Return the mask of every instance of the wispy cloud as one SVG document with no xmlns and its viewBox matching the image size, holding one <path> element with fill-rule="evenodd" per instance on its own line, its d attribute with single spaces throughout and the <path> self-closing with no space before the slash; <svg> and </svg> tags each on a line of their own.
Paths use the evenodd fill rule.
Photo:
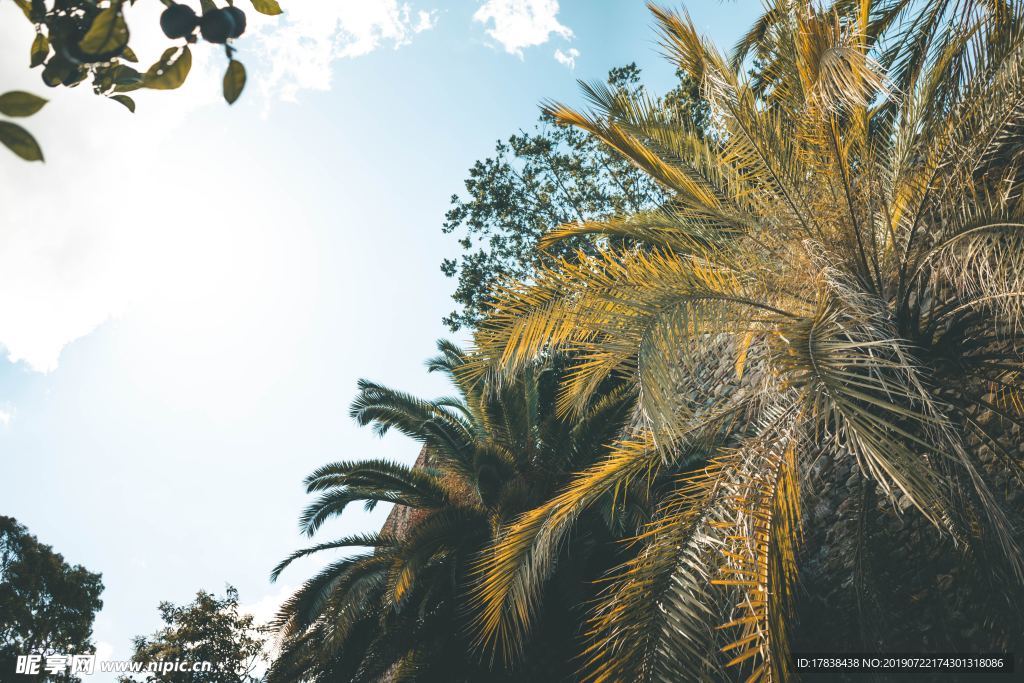
<svg viewBox="0 0 1024 683">
<path fill-rule="evenodd" d="M 136 117 L 114 104 L 93 96 L 88 88 L 44 89 L 37 71 L 14 59 L 0 61 L 0 79 L 5 89 L 23 89 L 43 95 L 52 101 L 38 114 L 23 122 L 40 141 L 48 160 L 45 165 L 19 163 L 0 148 L 0 184 L 9 200 L 0 203 L 0 342 L 10 362 L 22 362 L 39 372 L 56 370 L 61 352 L 68 344 L 90 333 L 107 320 L 118 316 L 145 295 L 159 275 L 159 250 L 155 236 L 175 230 L 174 211 L 146 211 L 158 193 L 156 179 L 164 175 L 155 149 L 178 134 L 180 125 L 195 112 L 213 104 L 224 106 L 220 94 L 224 57 L 206 46 L 196 46 L 188 83 L 174 94 L 138 91 L 139 113 Z M 141 3 L 129 9 L 134 49 L 144 65 L 153 62 L 168 43 L 159 30 L 160 3 Z M 0 45 L 16 54 L 28 48 L 34 35 L 12 2 L 0 4 Z"/>
<path fill-rule="evenodd" d="M 285 584 L 277 586 L 276 592 L 269 593 L 253 602 L 240 605 L 239 610 L 242 614 L 252 615 L 255 625 L 260 626 L 266 626 L 274 620 L 281 606 L 295 591 L 295 587 Z"/>
<path fill-rule="evenodd" d="M 576 64 L 576 59 L 580 56 L 580 52 L 575 48 L 570 48 L 564 52 L 560 49 L 556 49 L 554 53 L 554 57 L 556 61 L 574 71 Z"/>
<path fill-rule="evenodd" d="M 474 20 L 487 26 L 486 33 L 503 46 L 508 53 L 523 57 L 522 49 L 547 43 L 553 33 L 567 40 L 573 38 L 573 32 L 558 21 L 559 4 L 557 0 L 487 0 L 474 14 Z"/>
<path fill-rule="evenodd" d="M 264 93 L 288 101 L 294 100 L 300 90 L 326 90 L 330 89 L 332 66 L 339 60 L 364 56 L 383 47 L 396 49 L 409 44 L 414 35 L 433 28 L 437 24 L 437 10 L 414 9 L 409 3 L 400 3 L 396 0 L 338 0 L 327 2 L 305 0 L 288 4 L 286 14 L 268 19 L 259 17 L 255 40 L 272 68 L 260 83 Z"/>
</svg>

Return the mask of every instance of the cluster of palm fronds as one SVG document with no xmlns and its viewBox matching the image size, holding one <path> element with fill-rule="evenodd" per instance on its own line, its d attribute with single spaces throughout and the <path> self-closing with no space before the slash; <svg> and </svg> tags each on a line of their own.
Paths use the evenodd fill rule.
<svg viewBox="0 0 1024 683">
<path fill-rule="evenodd" d="M 829 4 L 778 0 L 727 58 L 702 39 L 686 16 L 654 8 L 666 55 L 700 83 L 714 116 L 716 134 L 706 137 L 644 98 L 595 85 L 584 87 L 594 109 L 586 114 L 552 103 L 548 111 L 564 124 L 582 127 L 650 175 L 671 199 L 656 211 L 555 228 L 547 242 L 588 235 L 602 248 L 553 263 L 528 282 L 508 282 L 476 337 L 476 350 L 450 369 L 463 392 L 481 405 L 521 393 L 545 364 L 561 359 L 550 403 L 530 411 L 557 428 L 581 456 L 541 465 L 535 448 L 561 449 L 533 426 L 497 451 L 489 409 L 451 401 L 416 407 L 423 420 L 414 423 L 369 401 L 365 419 L 401 428 L 439 450 L 438 471 L 402 472 L 402 483 L 362 490 L 360 464 L 331 467 L 310 480 L 311 489 L 342 487 L 324 497 L 308 519 L 321 520 L 354 499 L 386 500 L 430 511 L 405 539 L 374 539 L 374 554 L 326 570 L 286 607 L 289 656 L 321 657 L 301 640 L 309 635 L 347 647 L 348 612 L 373 621 L 373 644 L 400 613 L 404 590 L 420 591 L 418 627 L 463 640 L 426 617 L 437 600 L 430 577 L 454 570 L 462 591 L 448 615 L 471 631 L 466 657 L 515 670 L 545 626 L 544 597 L 574 548 L 599 525 L 608 538 L 629 536 L 588 611 L 579 651 L 566 653 L 587 681 L 784 680 L 789 674 L 805 510 L 801 502 L 823 493 L 802 491 L 813 471 L 852 471 L 863 486 L 828 480 L 834 498 L 854 497 L 864 520 L 870 495 L 922 520 L 1018 612 L 1024 578 L 1019 493 L 1024 485 L 1020 442 L 1024 413 L 1024 5 L 996 0 L 842 0 Z M 429 530 L 462 508 L 476 531 L 453 539 Z M 400 632 L 411 663 L 423 645 L 413 626 Z M 492 494 L 481 461 L 499 473 Z M 594 415 L 616 410 L 614 422 Z"/>
<path fill-rule="evenodd" d="M 279 619 L 283 648 L 269 675 L 271 681 L 502 680 L 500 673 L 472 653 L 465 599 L 473 564 L 501 527 L 554 494 L 575 470 L 599 460 L 630 414 L 636 392 L 629 383 L 611 381 L 603 389 L 603 398 L 575 420 L 557 419 L 553 405 L 565 371 L 555 359 L 530 365 L 496 392 L 458 372 L 467 362 L 464 352 L 449 343 L 439 343 L 441 354 L 427 363 L 430 370 L 447 373 L 458 393 L 429 402 L 364 380 L 350 413 L 361 424 L 372 424 L 380 435 L 394 428 L 424 444 L 418 468 L 377 460 L 330 463 L 306 478 L 308 492 L 321 494 L 301 517 L 301 528 L 310 536 L 354 502 L 363 500 L 368 509 L 383 501 L 402 506 L 406 520 L 374 534 L 345 537 L 298 551 L 274 569 L 273 579 L 298 558 L 332 549 L 362 547 L 372 550 L 333 562 L 311 579 L 283 606 Z M 568 590 L 557 588 L 547 600 L 547 638 L 528 663 L 545 676 L 570 665 L 569 658 L 551 662 L 551 653 L 571 652 L 579 647 L 573 625 L 583 619 L 583 604 L 594 597 L 592 582 L 622 559 L 613 541 L 637 529 L 647 513 L 639 496 L 628 506 L 613 509 L 609 500 L 586 513 L 572 553 L 560 558 Z"/>
</svg>

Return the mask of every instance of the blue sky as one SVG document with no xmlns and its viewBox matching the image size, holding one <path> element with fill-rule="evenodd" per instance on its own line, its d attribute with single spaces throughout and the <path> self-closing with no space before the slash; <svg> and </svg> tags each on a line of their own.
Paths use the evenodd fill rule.
<svg viewBox="0 0 1024 683">
<path fill-rule="evenodd" d="M 441 335 L 453 285 L 439 270 L 440 261 L 459 252 L 454 237 L 440 234 L 443 214 L 474 160 L 490 154 L 495 140 L 532 125 L 544 97 L 579 102 L 574 79 L 602 78 L 610 68 L 636 60 L 656 91 L 670 86 L 673 69 L 658 56 L 650 17 L 641 1 L 469 0 L 453 2 L 374 0 L 282 0 L 284 19 L 254 22 L 238 48 L 251 76 L 248 90 L 233 108 L 218 99 L 223 55 L 200 45 L 191 81 L 178 93 L 143 93 L 136 116 L 84 92 L 48 92 L 26 65 L 32 34 L 12 3 L 0 3 L 0 84 L 54 97 L 28 124 L 43 145 L 48 163 L 29 166 L 0 154 L 0 400 L 0 513 L 14 516 L 72 561 L 104 574 L 104 606 L 94 629 L 103 656 L 128 658 L 131 636 L 156 629 L 159 600 L 186 601 L 200 588 L 219 591 L 230 581 L 252 611 L 263 617 L 314 568 L 314 561 L 293 566 L 275 587 L 267 581 L 271 566 L 305 541 L 296 532 L 304 474 L 329 460 L 373 456 L 412 461 L 417 446 L 399 435 L 378 439 L 346 417 L 358 377 L 366 377 L 429 396 L 447 392 L 422 366 Z M 688 6 L 698 26 L 723 48 L 730 47 L 760 9 L 755 1 L 705 1 Z M 379 526 L 386 509 L 369 514 L 355 510 L 323 529 L 323 536 Z M 155 58 L 160 41 L 140 30 L 135 36 L 142 61 Z M 145 0 L 132 26 L 154 25 L 159 2 Z"/>
</svg>

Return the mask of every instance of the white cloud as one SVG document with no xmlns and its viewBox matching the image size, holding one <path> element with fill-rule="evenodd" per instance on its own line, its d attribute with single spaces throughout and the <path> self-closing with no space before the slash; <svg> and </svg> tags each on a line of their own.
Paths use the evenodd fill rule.
<svg viewBox="0 0 1024 683">
<path fill-rule="evenodd" d="M 161 161 L 145 154 L 176 134 L 179 126 L 195 111 L 219 101 L 223 56 L 200 45 L 193 50 L 193 65 L 187 84 L 175 93 L 135 92 L 139 114 L 134 116 L 118 105 L 93 96 L 88 87 L 47 89 L 40 83 L 38 69 L 30 70 L 18 59 L 0 61 L 0 81 L 5 89 L 22 89 L 43 95 L 52 101 L 38 114 L 22 122 L 40 141 L 48 163 L 22 163 L 0 147 L 0 184 L 9 200 L 0 204 L 0 342 L 11 362 L 23 361 L 34 370 L 48 372 L 56 369 L 62 349 L 138 301 L 152 281 L 153 236 L 170 227 L 170 220 L 137 221 L 147 203 L 159 194 L 156 184 L 143 180 Z M 141 3 L 130 10 L 134 49 L 144 65 L 156 60 L 167 42 L 158 29 L 159 3 Z M 28 49 L 34 34 L 12 2 L 0 4 L 0 45 L 17 55 Z"/>
<path fill-rule="evenodd" d="M 12 412 L 6 409 L 0 408 L 0 426 L 6 427 L 9 426 L 13 416 Z"/>
<path fill-rule="evenodd" d="M 424 11 L 422 10 L 417 13 L 417 21 L 413 29 L 414 33 L 419 33 L 434 28 L 437 23 L 437 11 Z"/>
<path fill-rule="evenodd" d="M 573 32 L 557 20 L 559 8 L 558 0 L 487 0 L 474 14 L 474 20 L 486 25 L 490 24 L 487 30 L 488 35 L 500 43 L 508 53 L 523 57 L 522 48 L 545 44 L 553 33 L 567 40 L 572 38 Z"/>
<path fill-rule="evenodd" d="M 263 55 L 270 65 L 270 71 L 260 84 L 264 93 L 292 102 L 300 90 L 326 90 L 330 89 L 332 66 L 336 60 L 364 56 L 384 46 L 396 49 L 409 44 L 413 35 L 433 28 L 437 21 L 437 11 L 413 10 L 408 3 L 400 3 L 396 0 L 345 0 L 321 1 L 300 0 L 286 4 L 286 14 L 274 17 L 256 17 L 254 33 Z"/>
<path fill-rule="evenodd" d="M 52 102 L 23 124 L 39 139 L 47 158 L 46 165 L 22 163 L 0 147 L 0 185 L 7 200 L 0 203 L 0 349 L 10 362 L 21 362 L 38 372 L 54 372 L 66 347 L 110 320 L 152 305 L 152 300 L 203 301 L 202 289 L 231 292 L 232 281 L 224 279 L 221 260 L 236 261 L 242 235 L 254 265 L 272 248 L 250 237 L 258 226 L 239 224 L 208 186 L 213 177 L 223 195 L 249 186 L 227 159 L 204 159 L 202 169 L 178 141 L 195 139 L 197 129 L 209 130 L 207 121 L 226 114 L 220 83 L 226 61 L 222 51 L 201 42 L 192 48 L 193 64 L 187 83 L 175 92 L 135 92 L 139 112 L 134 116 L 118 105 L 93 96 L 88 87 L 46 89 L 39 80 L 39 73 L 17 59 L 0 60 L 1 89 L 23 89 L 46 96 Z M 381 48 L 398 48 L 436 25 L 438 13 L 395 0 L 336 0 L 332 2 L 288 1 L 285 15 L 270 18 L 247 11 L 251 28 L 240 47 L 252 80 L 245 98 L 293 98 L 302 88 L 328 89 L 334 60 L 357 57 Z M 144 67 L 156 60 L 167 43 L 159 28 L 160 3 L 146 2 L 129 8 L 133 47 Z M 15 4 L 0 2 L 0 45 L 13 54 L 27 54 L 34 34 Z"/>
<path fill-rule="evenodd" d="M 294 587 L 282 584 L 278 586 L 277 592 L 268 594 L 253 603 L 246 603 L 239 606 L 239 613 L 253 616 L 254 623 L 258 626 L 264 626 L 270 623 L 276 616 L 281 606 L 295 591 Z"/>
<path fill-rule="evenodd" d="M 560 49 L 555 49 L 554 56 L 555 60 L 561 64 L 567 66 L 570 70 L 574 70 L 576 65 L 576 59 L 580 56 L 580 52 L 575 48 L 569 48 L 565 53 Z"/>
</svg>

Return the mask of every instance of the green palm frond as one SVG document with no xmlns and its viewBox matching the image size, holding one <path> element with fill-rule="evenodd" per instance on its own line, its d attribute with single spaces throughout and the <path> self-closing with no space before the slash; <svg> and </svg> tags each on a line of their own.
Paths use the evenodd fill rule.
<svg viewBox="0 0 1024 683">
<path fill-rule="evenodd" d="M 420 491 L 424 495 L 435 494 L 439 496 L 444 492 L 438 488 L 436 477 L 428 471 L 418 470 L 397 462 L 375 459 L 353 461 L 343 461 L 331 463 L 318 468 L 305 479 L 307 494 L 353 484 L 370 485 L 379 485 L 385 488 L 401 488 Z"/>
<path fill-rule="evenodd" d="M 369 553 L 350 557 L 332 563 L 304 583 L 301 588 L 284 602 L 274 621 L 285 636 L 295 635 L 321 618 L 328 606 L 333 603 L 339 603 L 345 606 L 351 616 L 358 616 L 360 602 L 367 601 L 372 591 L 383 589 L 389 560 L 388 553 Z"/>
<path fill-rule="evenodd" d="M 320 468 L 306 479 L 307 492 L 324 491 L 318 499 L 307 507 L 300 518 L 300 527 L 304 533 L 311 536 L 328 520 L 342 514 L 349 504 L 358 501 L 365 501 L 370 508 L 378 502 L 386 502 L 421 508 L 439 508 L 445 504 L 449 496 L 449 490 L 435 474 L 388 461 L 374 460 L 370 461 L 338 462 Z"/>
<path fill-rule="evenodd" d="M 280 575 L 291 563 L 300 558 L 316 553 L 331 549 L 357 547 L 380 548 L 386 548 L 394 546 L 396 542 L 393 538 L 379 534 L 357 534 L 359 535 L 348 536 L 328 542 L 320 544 L 296 551 L 280 563 L 272 570 L 270 578 L 272 582 L 276 582 Z"/>
<path fill-rule="evenodd" d="M 465 434 L 469 426 L 458 416 L 430 401 L 425 401 L 405 393 L 365 380 L 359 380 L 360 393 L 351 405 L 350 414 L 361 426 L 372 424 L 375 432 L 382 437 L 392 428 L 422 442 L 435 438 L 442 438 L 457 444 L 465 440 Z"/>
<path fill-rule="evenodd" d="M 631 417 L 636 394 L 632 386 L 615 379 L 597 387 L 583 422 L 558 418 L 555 412 L 559 388 L 565 383 L 568 362 L 556 354 L 524 364 L 517 374 L 473 378 L 461 371 L 476 359 L 449 343 L 439 343 L 440 356 L 428 362 L 431 370 L 446 372 L 456 385 L 457 395 L 426 401 L 364 380 L 351 414 L 362 424 L 374 424 L 380 434 L 394 428 L 423 442 L 422 466 L 413 467 L 382 460 L 339 462 L 319 467 L 306 480 L 307 492 L 320 495 L 301 515 L 301 528 L 312 536 L 325 521 L 341 514 L 353 501 L 386 502 L 403 507 L 389 535 L 350 536 L 296 551 L 274 570 L 274 578 L 298 558 L 361 546 L 372 547 L 374 552 L 338 560 L 310 579 L 285 604 L 277 621 L 288 655 L 273 672 L 274 681 L 324 680 L 371 681 L 402 672 L 430 677 L 457 670 L 476 671 L 477 659 L 468 639 L 458 647 L 440 640 L 458 624 L 469 634 L 466 597 L 473 582 L 473 567 L 500 527 L 535 505 L 569 479 L 574 467 L 591 465 L 606 453 L 608 440 L 618 434 Z M 635 507 L 628 514 L 594 510 L 580 534 L 596 533 L 602 539 L 630 526 L 637 514 Z M 579 571 L 587 562 L 590 551 L 581 551 L 568 561 Z M 457 652 L 462 662 L 441 661 L 446 652 Z M 300 647 L 316 648 L 318 654 L 302 655 Z M 543 608 L 538 592 L 532 609 Z"/>
</svg>

